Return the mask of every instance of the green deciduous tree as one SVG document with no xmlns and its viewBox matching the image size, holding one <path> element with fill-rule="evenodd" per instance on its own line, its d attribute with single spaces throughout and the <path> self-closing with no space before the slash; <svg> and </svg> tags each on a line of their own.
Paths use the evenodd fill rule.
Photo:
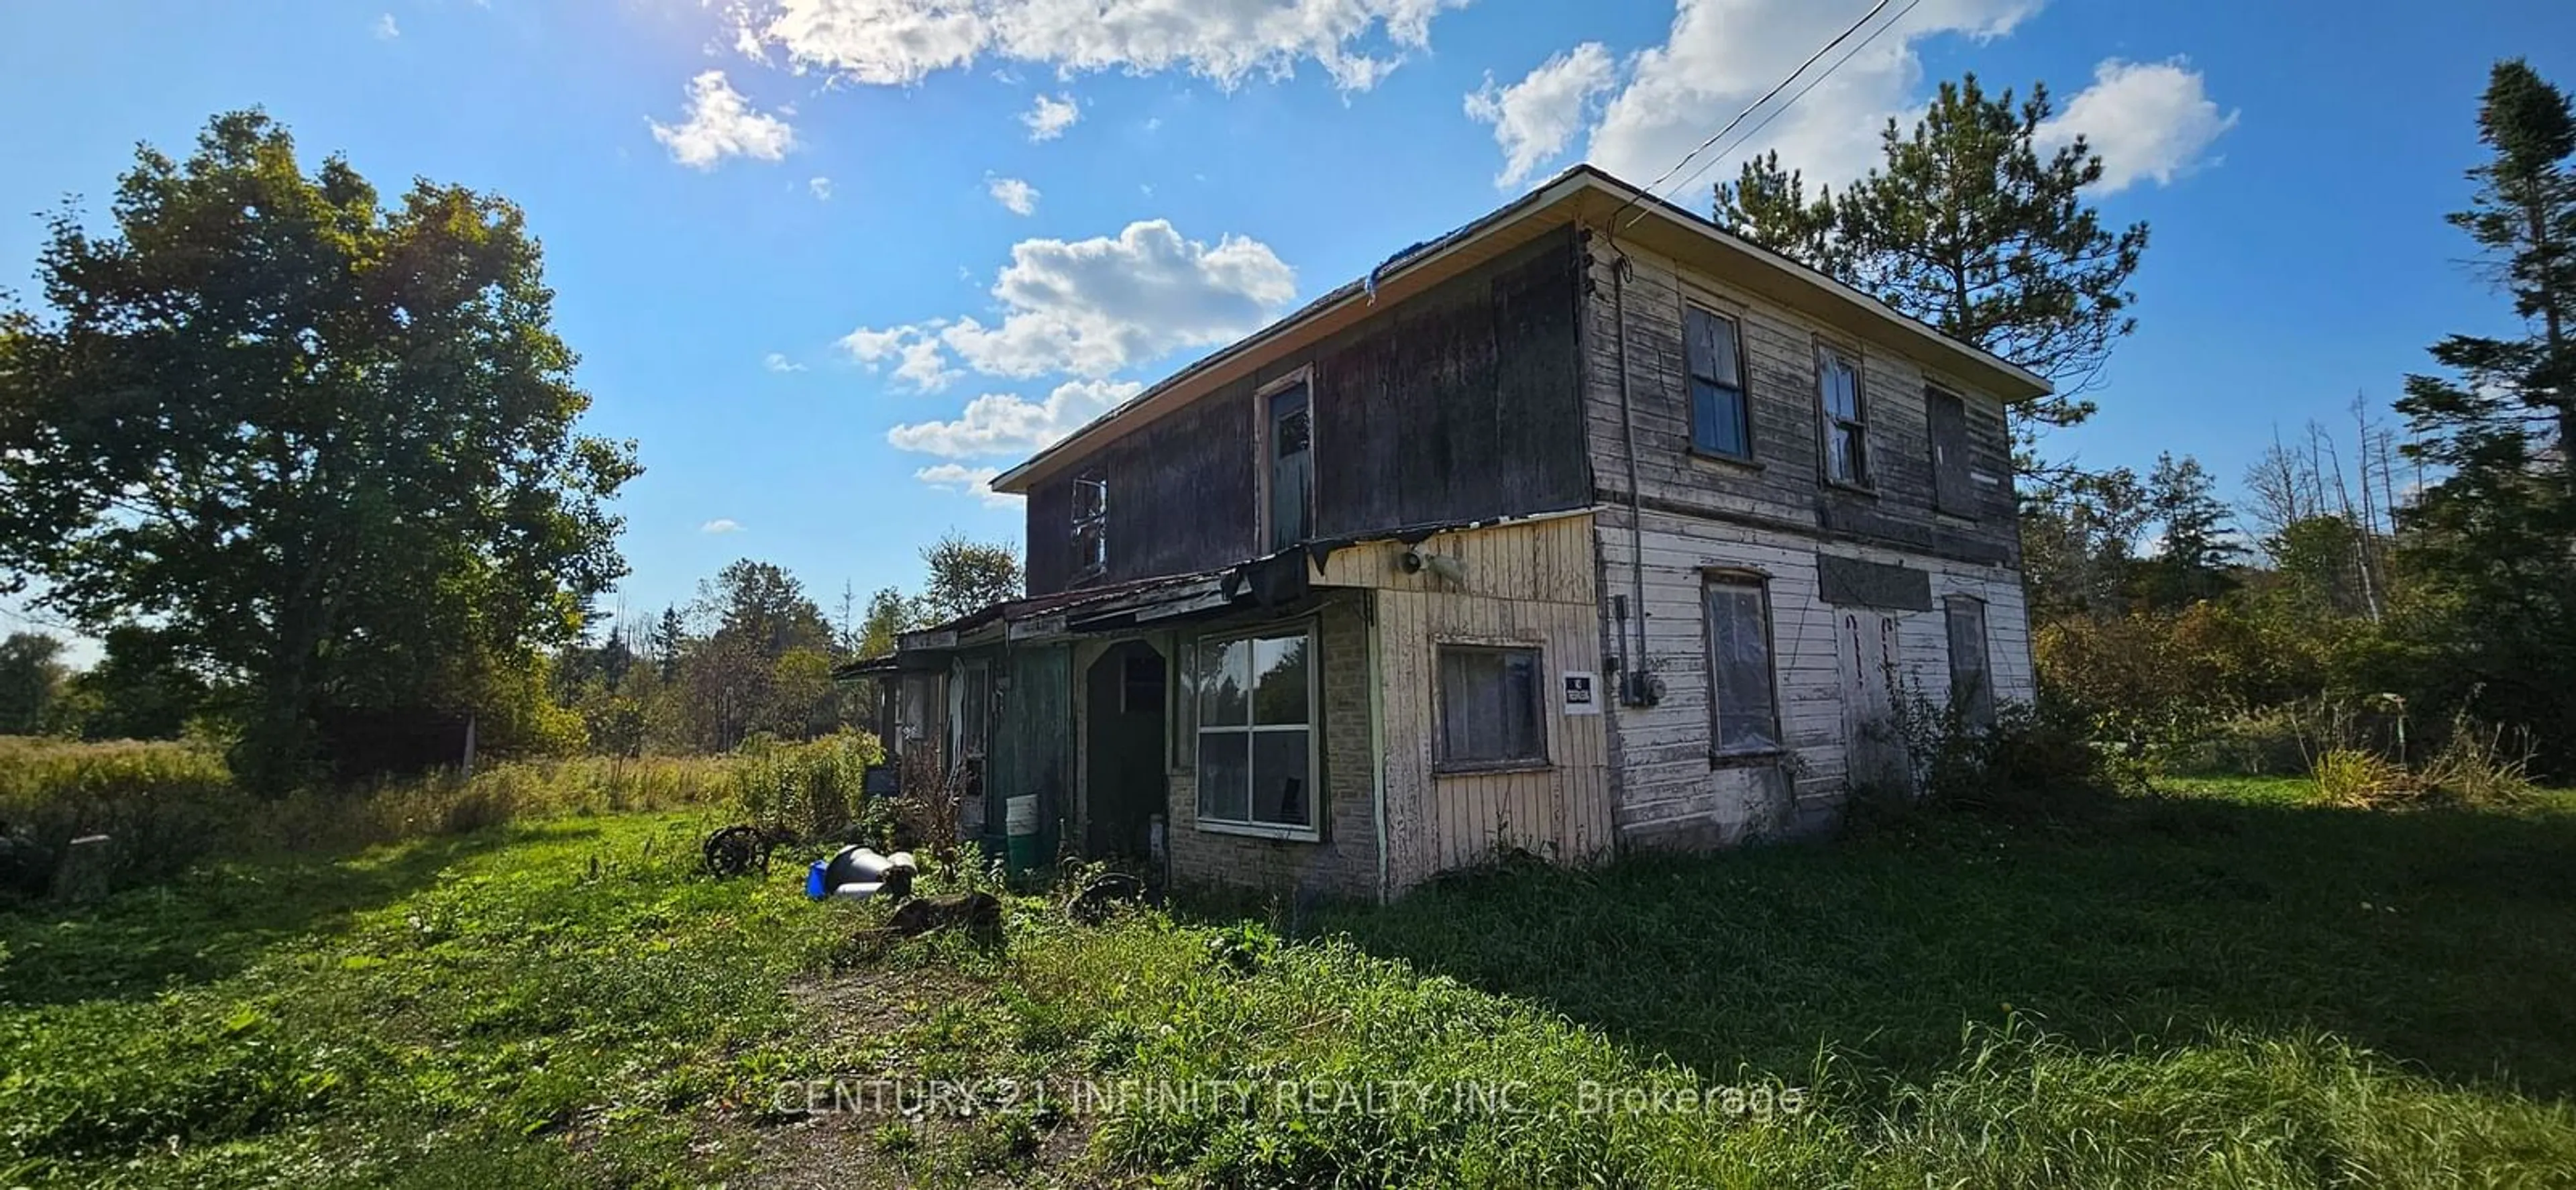
<svg viewBox="0 0 2576 1190">
<path fill-rule="evenodd" d="M 348 161 L 335 156 L 305 174 L 287 131 L 256 111 L 216 117 L 183 162 L 145 146 L 120 182 L 105 231 L 93 231 L 69 208 L 54 218 L 41 261 L 43 310 L 10 312 L 0 327 L 0 564 L 44 577 L 46 602 L 92 631 L 140 618 L 159 624 L 186 662 L 218 681 L 243 729 L 240 771 L 272 789 L 309 775 L 330 709 L 443 703 L 465 713 L 479 692 L 514 689 L 531 669 L 529 651 L 577 636 L 588 600 L 624 572 L 606 502 L 638 469 L 632 447 L 574 433 L 589 398 L 571 382 L 575 356 L 554 333 L 538 247 L 516 206 L 467 189 L 417 181 L 390 210 Z"/>
<path fill-rule="evenodd" d="M 990 604 L 1020 597 L 1023 588 L 1021 568 L 1016 552 L 1006 544 L 976 543 L 954 532 L 921 551 L 927 573 L 924 591 L 918 598 L 918 619 L 931 624 L 969 614 Z"/>
<path fill-rule="evenodd" d="M 0 640 L 0 735 L 34 735 L 46 727 L 68 677 L 67 667 L 59 660 L 64 642 L 52 636 L 18 631 Z"/>
</svg>

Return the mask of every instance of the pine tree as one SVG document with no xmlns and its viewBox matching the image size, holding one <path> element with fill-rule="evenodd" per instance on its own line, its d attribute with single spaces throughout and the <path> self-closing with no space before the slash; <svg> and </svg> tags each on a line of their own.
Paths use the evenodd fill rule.
<svg viewBox="0 0 2576 1190">
<path fill-rule="evenodd" d="M 2216 482 L 2194 458 L 2161 453 L 2146 482 L 2145 508 L 2162 529 L 2159 554 L 2142 567 L 2143 593 L 2150 606 L 2174 608 L 2220 596 L 2235 585 L 2228 571 L 2245 553 L 2231 527 L 2232 511 L 2216 494 Z"/>
<path fill-rule="evenodd" d="M 2411 375 L 2398 405 L 2412 435 L 2403 452 L 2441 474 L 2400 517 L 2401 556 L 2433 596 L 2423 635 L 2447 652 L 2446 673 L 2482 699 L 2479 711 L 2528 726 L 2562 766 L 2576 767 L 2576 696 L 2565 677 L 2576 670 L 2576 449 L 2576 358 L 2568 339 L 2576 327 L 2576 119 L 2567 96 L 2516 59 L 2495 66 L 2479 117 L 2481 137 L 2493 156 L 2469 175 L 2479 185 L 2470 209 L 2449 219 L 2491 255 L 2485 263 L 2527 325 L 2519 338 L 2452 335 L 2430 349 L 2449 376 Z"/>
<path fill-rule="evenodd" d="M 1901 311 L 2051 379 L 2060 390 L 2047 400 L 2014 407 L 2016 431 L 2026 450 L 2039 430 L 2083 421 L 2096 407 L 2081 395 L 2096 383 L 2114 342 L 2134 330 L 2127 284 L 2149 240 L 2144 222 L 2109 232 L 2082 192 L 2102 177 L 2103 163 L 2081 136 L 2043 156 L 2038 143 L 2054 109 L 2042 84 L 2017 106 L 2010 90 L 1990 99 L 1970 74 L 1958 83 L 1945 83 L 1909 137 L 1891 119 L 1883 134 L 1884 163 L 1834 201 L 1839 274 Z"/>
<path fill-rule="evenodd" d="M 661 680 L 666 684 L 675 680 L 688 637 L 684 621 L 675 606 L 667 606 L 649 633 L 649 642 Z"/>
<path fill-rule="evenodd" d="M 1820 186 L 1813 201 L 1806 197 L 1804 180 L 1799 170 L 1783 170 L 1776 151 L 1745 161 L 1736 182 L 1716 185 L 1714 219 L 1728 231 L 1756 245 L 1833 275 L 1840 270 L 1835 237 L 1836 210 L 1830 188 Z"/>
</svg>

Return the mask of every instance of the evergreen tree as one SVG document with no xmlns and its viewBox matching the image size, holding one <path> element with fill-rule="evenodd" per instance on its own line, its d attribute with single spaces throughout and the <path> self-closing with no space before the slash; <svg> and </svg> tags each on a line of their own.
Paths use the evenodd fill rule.
<svg viewBox="0 0 2576 1190">
<path fill-rule="evenodd" d="M 1716 185 L 1714 220 L 1728 231 L 1756 245 L 1833 275 L 1840 272 L 1835 237 L 1836 211 L 1829 187 L 1819 187 L 1815 199 L 1807 199 L 1803 177 L 1798 170 L 1783 170 L 1776 151 L 1745 161 L 1735 182 Z"/>
<path fill-rule="evenodd" d="M 2081 396 L 2095 383 L 2115 341 L 2135 328 L 2127 285 L 2149 240 L 2144 222 L 2112 233 L 2081 192 L 2104 174 L 2102 162 L 2081 136 L 2045 155 L 2038 149 L 2042 126 L 2054 113 L 2045 87 L 2037 84 L 2018 106 L 2011 91 L 1989 98 L 1973 74 L 1943 85 L 1909 137 L 1891 120 L 1883 133 L 1884 163 L 1834 201 L 1836 252 L 1821 263 L 1898 310 L 2055 381 L 2055 396 L 2013 408 L 2025 471 L 2037 465 L 2027 449 L 2040 429 L 2080 423 L 2096 408 Z"/>
<path fill-rule="evenodd" d="M 2491 256 L 2485 263 L 2526 325 L 2517 338 L 2451 335 L 2430 350 L 2449 375 L 2411 375 L 2398 405 L 2413 438 L 2402 450 L 2441 474 L 2400 518 L 2402 559 L 2434 595 L 2424 634 L 2445 650 L 2460 691 L 2481 691 L 2484 713 L 2526 725 L 2561 766 L 2576 763 L 2576 692 L 2566 680 L 2576 669 L 2576 448 L 2576 357 L 2568 338 L 2576 328 L 2576 119 L 2567 96 L 2516 59 L 2495 66 L 2478 121 L 2491 158 L 2469 173 L 2478 186 L 2470 208 L 2450 218 Z"/>
<path fill-rule="evenodd" d="M 649 632 L 649 643 L 661 681 L 667 684 L 675 680 L 688 638 L 685 622 L 675 606 L 667 606 Z"/>
<path fill-rule="evenodd" d="M 2175 608 L 2220 596 L 2235 585 L 2228 571 L 2244 554 L 2231 528 L 2232 512 L 2216 494 L 2215 480 L 2189 455 L 2177 461 L 2170 453 L 2161 453 L 2145 484 L 2146 512 L 2163 528 L 2159 553 L 2142 566 L 2141 583 L 2143 599 L 2152 607 Z"/>
</svg>

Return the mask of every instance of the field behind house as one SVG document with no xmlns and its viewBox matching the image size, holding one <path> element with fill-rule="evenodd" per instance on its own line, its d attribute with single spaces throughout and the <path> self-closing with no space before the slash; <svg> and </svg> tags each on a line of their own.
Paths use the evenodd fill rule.
<svg viewBox="0 0 2576 1190">
<path fill-rule="evenodd" d="M 1067 925 L 1045 899 L 1013 898 L 1005 940 L 860 938 L 880 910 L 802 900 L 794 855 L 764 879 L 716 881 L 695 873 L 696 841 L 731 809 L 580 810 L 366 849 L 221 860 L 87 909 L 0 912 L 0 1185 L 1047 1184 L 1180 1184 L 2550 1186 L 2576 1182 L 2576 797 L 2492 810 L 2337 811 L 2300 805 L 2295 784 L 2244 780 L 2050 821 L 1919 813 L 1850 840 L 1705 858 L 1640 860 L 1588 875 L 1517 866 L 1445 882 L 1386 910 L 1255 905 L 1249 915 L 1139 913 L 1096 928 Z M 885 1094 L 953 1088 L 928 1104 Z"/>
</svg>

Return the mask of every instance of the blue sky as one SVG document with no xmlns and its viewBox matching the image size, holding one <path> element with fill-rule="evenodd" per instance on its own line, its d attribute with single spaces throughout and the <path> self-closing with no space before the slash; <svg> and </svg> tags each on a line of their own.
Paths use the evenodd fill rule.
<svg viewBox="0 0 2576 1190">
<path fill-rule="evenodd" d="M 521 203 L 546 247 L 560 333 L 581 353 L 591 432 L 638 439 L 647 471 L 620 500 L 633 575 L 613 602 L 639 613 L 687 598 L 697 581 L 737 555 L 785 564 L 828 604 L 843 586 L 915 585 L 917 548 L 949 529 L 1017 540 L 1018 507 L 973 491 L 973 482 L 1193 357 L 1580 159 L 1647 181 L 1872 3 L 1868 0 L 1636 0 L 1612 5 L 1440 0 L 811 0 L 562 2 L 447 0 L 199 5 L 88 0 L 0 8 L 0 100 L 21 114 L 0 138 L 0 285 L 27 292 L 45 211 L 75 192 L 97 213 L 137 140 L 181 150 L 212 112 L 258 103 L 292 127 L 310 160 L 337 149 L 386 189 L 415 174 L 495 191 Z M 2109 218 L 2152 223 L 2135 335 L 2115 355 L 2096 421 L 2057 443 L 2089 465 L 2146 465 L 2159 450 L 2196 454 L 2229 484 L 2270 438 L 2321 417 L 2342 430 L 2355 392 L 2382 408 L 2439 335 L 2500 325 L 2505 312 L 2459 265 L 2467 244 L 2440 220 L 2466 197 L 2476 98 L 2492 59 L 2521 52 L 2561 84 L 2576 84 L 2576 5 L 2470 0 L 2440 10 L 2388 4 L 1926 0 L 1749 143 L 1830 178 L 1857 172 L 1884 117 L 1916 106 L 1935 80 L 1973 69 L 1993 87 L 2045 79 L 2123 183 L 2100 198 Z M 1694 206 L 1732 157 L 1690 184 Z"/>
</svg>

